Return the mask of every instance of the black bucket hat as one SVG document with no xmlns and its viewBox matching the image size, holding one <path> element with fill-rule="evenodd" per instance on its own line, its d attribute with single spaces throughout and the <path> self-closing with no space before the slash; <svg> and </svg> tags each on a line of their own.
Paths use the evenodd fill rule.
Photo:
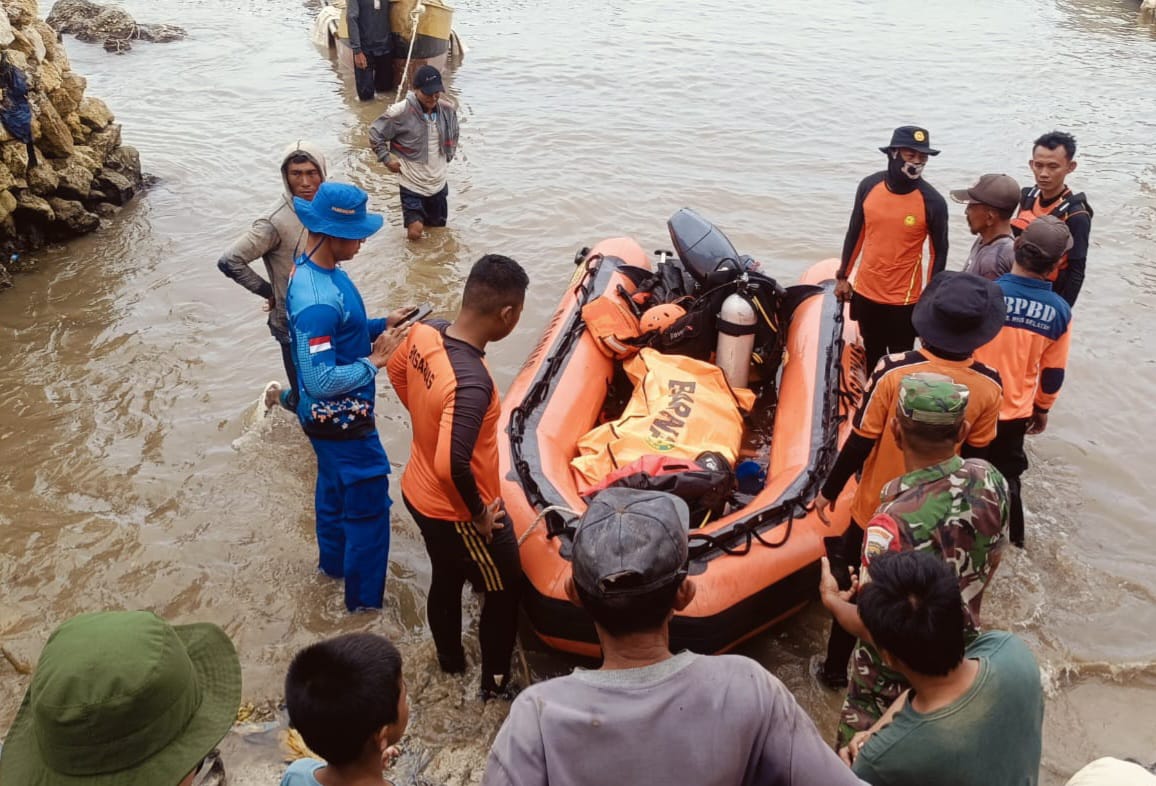
<svg viewBox="0 0 1156 786">
<path fill-rule="evenodd" d="M 893 131 L 890 144 L 879 148 L 881 152 L 888 153 L 891 149 L 906 148 L 927 154 L 931 156 L 937 156 L 941 150 L 931 148 L 929 132 L 924 128 L 916 126 L 903 126 L 897 128 Z"/>
<path fill-rule="evenodd" d="M 922 294 L 913 312 L 912 323 L 922 342 L 926 345 L 955 354 L 969 354 L 992 340 L 1003 327 L 1007 310 L 1002 290 L 993 282 L 974 274 L 962 272 L 944 271 L 934 277 Z"/>
</svg>

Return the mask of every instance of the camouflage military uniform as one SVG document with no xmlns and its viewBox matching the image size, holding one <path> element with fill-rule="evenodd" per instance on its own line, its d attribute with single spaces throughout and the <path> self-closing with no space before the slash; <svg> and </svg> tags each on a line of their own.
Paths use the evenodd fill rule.
<svg viewBox="0 0 1156 786">
<path fill-rule="evenodd" d="M 871 559 L 887 551 L 930 550 L 940 555 L 959 575 L 970 641 L 977 635 L 982 594 L 997 564 L 1005 541 L 1009 513 L 1007 483 L 997 470 L 986 461 L 953 457 L 947 461 L 906 474 L 884 487 L 881 506 L 865 530 L 862 577 Z M 868 729 L 908 686 L 900 675 L 884 666 L 874 647 L 859 641 L 853 653 L 849 687 L 839 720 L 838 745 L 845 746 L 856 732 Z"/>
</svg>

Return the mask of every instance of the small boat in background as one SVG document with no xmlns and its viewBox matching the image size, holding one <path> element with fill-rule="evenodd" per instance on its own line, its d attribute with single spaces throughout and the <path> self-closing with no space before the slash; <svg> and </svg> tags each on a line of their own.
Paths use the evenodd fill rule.
<svg viewBox="0 0 1156 786">
<path fill-rule="evenodd" d="M 410 79 L 415 71 L 427 63 L 444 72 L 451 54 L 464 55 L 465 47 L 452 28 L 454 9 L 440 0 L 390 0 L 390 19 L 393 59 L 393 78 L 390 86 L 396 86 Z M 348 41 L 348 27 L 345 10 L 347 0 L 326 0 L 318 20 L 322 30 L 314 32 L 314 41 L 320 45 L 324 44 L 336 52 L 338 63 L 353 71 L 353 54 Z"/>
</svg>

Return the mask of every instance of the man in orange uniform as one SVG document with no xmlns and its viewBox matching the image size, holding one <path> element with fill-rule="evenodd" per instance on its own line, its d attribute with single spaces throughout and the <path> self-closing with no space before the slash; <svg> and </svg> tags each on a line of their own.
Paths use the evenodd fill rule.
<svg viewBox="0 0 1156 786">
<path fill-rule="evenodd" d="M 1015 241 L 1015 261 L 1011 272 L 997 279 L 1007 305 L 1005 324 L 994 340 L 977 350 L 975 357 L 999 370 L 1004 386 L 1004 397 L 999 416 L 998 433 L 986 456 L 1008 480 L 1010 509 L 1009 538 L 1019 548 L 1024 547 L 1024 521 L 1020 477 L 1029 465 L 1024 448 L 1025 434 L 1039 434 L 1045 430 L 1049 411 L 1057 398 L 1064 379 L 1071 335 L 1071 311 L 1067 302 L 1054 291 L 1048 279 L 1061 258 L 1072 248 L 1073 239 L 1066 224 L 1055 216 L 1042 216 L 1031 223 Z"/>
<path fill-rule="evenodd" d="M 1075 137 L 1064 132 L 1054 131 L 1035 139 L 1029 164 L 1037 185 L 1022 190 L 1019 214 L 1012 220 L 1012 231 L 1018 236 L 1033 221 L 1042 215 L 1053 215 L 1066 223 L 1072 238 L 1072 246 L 1063 256 L 1048 279 L 1053 282 L 1053 290 L 1071 306 L 1075 304 L 1084 280 L 1093 212 L 1083 192 L 1075 193 L 1066 185 L 1066 177 L 1076 169 L 1077 163 L 1074 159 L 1077 149 Z"/>
<path fill-rule="evenodd" d="M 502 521 L 505 515 L 499 496 L 497 425 L 500 412 L 498 392 L 484 360 L 486 344 L 506 338 L 520 319 L 529 278 L 519 264 L 508 257 L 487 254 L 475 263 L 466 281 L 461 308 L 452 324 L 440 319 L 415 325 L 386 368 L 395 389 L 411 416 L 413 431 L 411 457 L 400 480 L 404 502 L 421 530 L 431 561 L 431 583 L 427 604 L 427 614 L 442 671 L 461 674 L 467 666 L 461 640 L 461 591 L 466 580 L 485 594 L 478 630 L 482 656 L 481 698 L 513 698 L 514 689 L 509 680 L 510 661 L 516 635 L 521 570 L 515 534 Z"/>
<path fill-rule="evenodd" d="M 933 279 L 914 310 L 913 321 L 921 342 L 921 349 L 887 356 L 879 364 L 871 378 L 863 401 L 853 420 L 853 428 L 815 502 L 816 512 L 825 523 L 849 477 L 863 469 L 852 503 L 850 528 L 828 551 L 835 575 L 844 590 L 851 586 L 847 568 L 859 565 L 863 539 L 863 525 L 875 515 L 884 485 L 906 473 L 903 454 L 889 426 L 897 405 L 901 380 L 912 374 L 930 372 L 945 376 L 970 389 L 965 416 L 968 425 L 963 453 L 978 458 L 995 438 L 1002 397 L 1000 373 L 973 358 L 973 353 L 1001 332 L 1006 310 L 1001 290 L 995 283 L 970 273 L 945 272 Z M 855 640 L 837 624 L 832 625 L 825 663 L 819 668 L 819 678 L 830 687 L 847 686 L 846 668 Z"/>
<path fill-rule="evenodd" d="M 851 300 L 851 318 L 857 320 L 865 346 L 868 373 L 885 353 L 912 350 L 916 333 L 911 323 L 913 309 L 923 289 L 923 245 L 930 238 L 929 280 L 945 268 L 948 248 L 948 214 L 945 199 L 921 177 L 928 158 L 941 152 L 930 147 L 928 131 L 915 125 L 895 128 L 889 145 L 879 149 L 888 156 L 888 169 L 870 175 L 859 183 L 844 244 L 835 292 L 842 301 Z M 849 282 L 854 268 L 854 284 Z"/>
</svg>

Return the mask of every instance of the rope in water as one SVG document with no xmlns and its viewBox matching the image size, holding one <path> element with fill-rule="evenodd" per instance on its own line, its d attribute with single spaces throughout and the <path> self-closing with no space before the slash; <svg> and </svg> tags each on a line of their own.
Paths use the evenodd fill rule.
<svg viewBox="0 0 1156 786">
<path fill-rule="evenodd" d="M 399 101 L 404 99 L 407 91 L 407 83 L 409 69 L 412 61 L 412 57 L 420 19 L 425 10 L 425 4 L 419 0 L 415 5 L 410 15 L 412 25 L 407 58 L 397 88 L 397 97 Z"/>
</svg>

